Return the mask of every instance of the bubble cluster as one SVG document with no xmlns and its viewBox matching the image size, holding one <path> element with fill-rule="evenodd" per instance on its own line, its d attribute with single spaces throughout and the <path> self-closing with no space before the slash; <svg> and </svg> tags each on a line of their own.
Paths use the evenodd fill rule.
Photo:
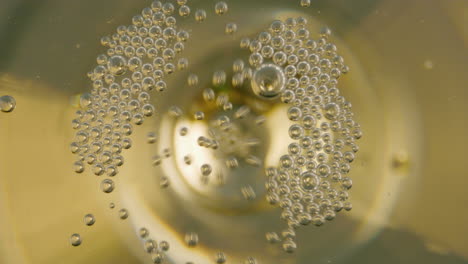
<svg viewBox="0 0 468 264">
<path fill-rule="evenodd" d="M 118 167 L 123 165 L 122 150 L 131 148 L 132 142 L 129 136 L 133 133 L 134 127 L 142 124 L 148 118 L 156 114 L 156 110 L 150 101 L 152 92 L 164 92 L 167 87 L 164 77 L 177 71 L 177 59 L 184 48 L 184 44 L 189 38 L 189 32 L 177 27 L 174 15 L 174 6 L 170 3 L 162 3 L 156 0 L 150 7 L 144 8 L 140 14 L 133 17 L 131 26 L 119 26 L 116 33 L 110 36 L 106 36 L 101 39 L 102 45 L 108 48 L 106 54 L 102 54 L 97 57 L 97 66 L 88 75 L 92 83 L 91 93 L 83 94 L 80 99 L 81 110 L 77 110 L 77 118 L 73 120 L 73 127 L 77 130 L 76 139 L 71 146 L 73 153 L 77 155 L 76 172 L 82 173 L 88 165 L 97 176 L 104 174 L 111 176 L 118 174 Z M 184 16 L 190 13 L 188 6 L 182 4 L 179 9 L 180 16 Z M 155 142 L 157 138 L 153 135 L 148 135 L 148 142 Z"/>
<path fill-rule="evenodd" d="M 150 158 L 153 166 L 167 165 L 167 159 L 181 159 L 187 167 L 192 166 L 199 175 L 201 183 L 206 185 L 214 178 L 224 184 L 224 171 L 244 170 L 243 166 L 261 168 L 265 161 L 263 156 L 256 156 L 263 139 L 252 136 L 248 128 L 264 125 L 267 119 L 257 107 L 252 107 L 253 102 L 267 106 L 282 104 L 286 106 L 285 116 L 290 124 L 287 129 L 287 152 L 280 155 L 277 166 L 264 168 L 267 202 L 282 209 L 280 218 L 287 224 L 281 232 L 270 232 L 265 235 L 267 243 L 280 243 L 283 251 L 291 253 L 297 249 L 296 230 L 303 225 L 321 225 L 334 219 L 339 211 L 352 209 L 348 192 L 354 182 L 348 175 L 359 148 L 356 141 L 362 137 L 360 126 L 354 119 L 351 103 L 344 98 L 337 87 L 340 76 L 350 71 L 331 40 L 331 30 L 323 28 L 315 40 L 310 35 L 307 18 L 299 17 L 273 21 L 269 27 L 254 38 L 241 37 L 239 47 L 250 52 L 247 57 L 232 58 L 232 73 L 219 69 L 208 76 L 211 83 L 199 95 L 203 104 L 190 109 L 173 105 L 163 115 L 188 122 L 175 130 L 176 139 L 194 139 L 195 147 L 207 152 L 213 152 L 216 162 L 200 161 L 195 153 L 180 153 L 166 145 Z M 69 150 L 77 157 L 73 164 L 74 171 L 79 174 L 87 171 L 101 178 L 99 187 L 104 194 L 111 196 L 116 187 L 114 180 L 125 161 L 123 153 L 134 145 L 131 137 L 136 126 L 140 126 L 149 118 L 158 116 L 161 111 L 152 105 L 154 93 L 162 96 L 168 88 L 167 76 L 189 68 L 189 60 L 182 56 L 190 36 L 191 29 L 182 29 L 177 23 L 178 17 L 194 19 L 194 23 L 202 23 L 208 18 L 205 9 L 193 9 L 186 0 L 171 2 L 155 1 L 132 18 L 131 25 L 119 26 L 114 34 L 101 38 L 101 44 L 108 49 L 96 58 L 97 66 L 88 73 L 92 88 L 90 92 L 81 94 L 79 102 L 80 107 L 71 123 L 76 136 Z M 144 249 L 151 257 L 153 263 L 164 263 L 171 246 L 167 241 L 152 239 L 148 228 L 142 227 L 137 232 Z M 252 185 L 244 184 L 238 187 L 238 195 L 247 201 L 253 201 L 261 196 Z M 193 91 L 204 85 L 204 76 L 189 72 L 184 82 Z M 238 24 L 234 21 L 225 21 L 221 26 L 230 39 L 238 39 Z M 2 112 L 11 112 L 15 107 L 14 97 L 1 96 L 0 105 Z M 186 247 L 191 248 L 199 246 L 199 234 L 187 231 L 184 238 Z M 222 16 L 230 11 L 225 1 L 215 2 L 213 15 Z M 157 132 L 147 132 L 145 141 L 149 144 L 165 144 Z M 228 89 L 246 92 L 254 94 L 247 100 L 232 99 Z M 158 175 L 161 189 L 172 188 L 170 175 Z M 189 126 L 190 122 L 206 125 L 206 131 L 200 136 L 192 136 L 198 131 Z M 226 263 L 227 255 L 221 251 L 214 254 L 213 263 Z M 131 213 L 125 208 L 120 208 L 116 214 L 122 220 L 129 218 Z M 83 222 L 88 226 L 94 225 L 96 220 L 93 214 L 86 214 Z M 74 246 L 81 245 L 80 234 L 72 234 L 69 242 Z M 248 264 L 258 263 L 254 257 L 246 257 L 241 262 Z M 311 0 L 300 0 L 300 7 L 311 7 Z M 115 208 L 115 203 L 110 203 L 109 208 Z"/>
<path fill-rule="evenodd" d="M 299 226 L 312 224 L 319 226 L 334 219 L 341 210 L 350 210 L 352 206 L 348 199 L 348 191 L 352 186 L 352 181 L 347 175 L 358 148 L 356 141 L 363 135 L 358 123 L 354 121 L 351 105 L 340 93 L 337 87 L 339 77 L 349 70 L 343 59 L 337 52 L 337 48 L 330 40 L 331 30 L 324 28 L 317 39 L 312 39 L 307 28 L 307 19 L 301 18 L 290 18 L 285 21 L 274 20 L 267 31 L 260 33 L 257 38 L 251 41 L 249 46 L 251 53 L 249 61 L 254 70 L 251 88 L 255 94 L 266 99 L 279 97 L 281 102 L 288 105 L 287 116 L 292 123 L 288 130 L 291 141 L 288 147 L 288 152 L 280 158 L 278 167 L 266 168 L 267 179 L 266 186 L 268 192 L 267 201 L 283 209 L 281 219 L 286 222 L 287 228 L 282 232 L 283 250 L 289 253 L 296 251 L 295 231 Z M 267 241 L 275 242 L 279 239 L 272 234 L 267 234 Z M 303 1 L 302 5 L 307 5 L 308 1 Z"/>
</svg>

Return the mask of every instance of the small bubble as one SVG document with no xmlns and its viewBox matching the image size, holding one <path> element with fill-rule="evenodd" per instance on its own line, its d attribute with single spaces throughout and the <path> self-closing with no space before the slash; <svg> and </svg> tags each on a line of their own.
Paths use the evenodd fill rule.
<svg viewBox="0 0 468 264">
<path fill-rule="evenodd" d="M 310 7 L 311 5 L 311 0 L 301 0 L 300 3 L 301 6 L 304 7 Z"/>
<path fill-rule="evenodd" d="M 345 202 L 343 206 L 346 211 L 348 211 L 352 210 L 353 207 L 351 203 L 349 202 Z"/>
<path fill-rule="evenodd" d="M 185 157 L 184 155 L 184 163 L 188 165 L 191 165 L 192 161 L 192 159 L 190 155 L 186 155 Z"/>
<path fill-rule="evenodd" d="M 212 169 L 211 165 L 207 164 L 203 164 L 200 169 L 203 176 L 207 176 L 211 174 L 212 170 Z"/>
<path fill-rule="evenodd" d="M 430 70 L 434 68 L 434 63 L 430 60 L 425 60 L 423 64 L 424 68 L 428 70 Z"/>
<path fill-rule="evenodd" d="M 277 243 L 281 241 L 280 238 L 276 232 L 269 232 L 267 233 L 266 234 L 266 240 L 270 243 L 272 244 Z"/>
<path fill-rule="evenodd" d="M 244 159 L 246 163 L 250 165 L 255 167 L 259 167 L 260 166 L 262 162 L 261 162 L 260 158 L 253 155 L 249 155 Z"/>
<path fill-rule="evenodd" d="M 111 202 L 109 205 L 110 210 L 111 209 L 114 209 L 115 208 L 115 204 Z"/>
<path fill-rule="evenodd" d="M 80 104 L 81 108 L 85 109 L 89 107 L 92 103 L 92 95 L 88 93 L 85 93 L 80 96 Z"/>
<path fill-rule="evenodd" d="M 169 115 L 175 118 L 177 118 L 181 116 L 182 116 L 183 112 L 182 113 L 182 109 L 181 109 L 177 106 L 171 106 L 168 111 Z"/>
<path fill-rule="evenodd" d="M 161 164 L 162 160 L 162 157 L 159 155 L 157 154 L 153 156 L 152 161 L 153 166 L 157 166 Z"/>
<path fill-rule="evenodd" d="M 114 182 L 110 179 L 105 179 L 101 182 L 100 186 L 102 191 L 106 193 L 110 193 L 114 190 L 115 186 Z"/>
<path fill-rule="evenodd" d="M 140 227 L 139 234 L 140 238 L 147 238 L 149 234 L 149 232 L 147 228 L 143 227 L 141 229 Z"/>
<path fill-rule="evenodd" d="M 226 73 L 223 71 L 216 71 L 213 75 L 212 82 L 213 86 L 218 87 L 219 87 L 223 86 L 226 82 Z"/>
<path fill-rule="evenodd" d="M 177 4 L 180 6 L 186 5 L 188 1 L 189 0 L 177 0 Z"/>
<path fill-rule="evenodd" d="M 119 218 L 123 220 L 127 219 L 129 215 L 129 214 L 127 209 L 123 209 L 119 210 Z"/>
<path fill-rule="evenodd" d="M 256 125 L 260 126 L 263 125 L 266 121 L 266 117 L 264 116 L 258 116 L 255 120 Z"/>
<path fill-rule="evenodd" d="M 251 111 L 251 109 L 247 106 L 245 105 L 243 105 L 239 107 L 234 114 L 234 117 L 237 119 L 242 119 L 246 117 Z"/>
<path fill-rule="evenodd" d="M 207 14 L 205 10 L 203 9 L 199 9 L 197 10 L 196 10 L 195 14 L 195 18 L 196 22 L 199 22 L 200 23 L 206 20 Z"/>
<path fill-rule="evenodd" d="M 157 142 L 158 138 L 158 134 L 154 132 L 149 132 L 147 135 L 147 140 L 148 144 L 155 144 L 153 143 Z"/>
<path fill-rule="evenodd" d="M 325 117 L 330 120 L 335 120 L 340 114 L 340 108 L 337 104 L 333 103 L 328 103 L 330 104 L 325 105 L 324 109 L 325 113 Z"/>
<path fill-rule="evenodd" d="M 197 85 L 198 85 L 199 81 L 198 75 L 194 74 L 190 74 L 188 77 L 187 82 L 189 86 L 193 87 Z"/>
<path fill-rule="evenodd" d="M 168 251 L 170 247 L 169 243 L 166 241 L 162 241 L 159 243 L 159 247 L 164 251 Z"/>
<path fill-rule="evenodd" d="M 246 38 L 242 38 L 240 42 L 240 48 L 244 49 L 248 49 L 250 45 L 250 41 L 251 43 L 250 39 L 245 37 Z"/>
<path fill-rule="evenodd" d="M 304 135 L 304 131 L 303 127 L 297 124 L 293 124 L 289 129 L 289 135 L 291 139 L 297 140 L 303 136 Z"/>
<path fill-rule="evenodd" d="M 241 192 L 245 200 L 251 201 L 255 199 L 256 198 L 256 194 L 253 188 L 249 185 L 241 188 Z"/>
<path fill-rule="evenodd" d="M 191 11 L 189 7 L 186 5 L 182 5 L 181 7 L 180 5 L 179 11 L 179 15 L 182 17 L 186 17 L 190 15 L 190 11 Z"/>
<path fill-rule="evenodd" d="M 107 64 L 109 71 L 111 74 L 119 76 L 124 74 L 126 71 L 127 67 L 127 63 L 126 59 L 122 56 L 118 55 L 114 55 L 116 56 L 112 56 L 108 61 Z"/>
<path fill-rule="evenodd" d="M 223 15 L 227 13 L 228 11 L 228 7 L 227 3 L 226 3 L 222 1 L 215 4 L 215 13 L 218 15 Z"/>
<path fill-rule="evenodd" d="M 222 264 L 226 262 L 226 257 L 224 253 L 223 252 L 219 252 L 217 253 L 216 254 L 215 259 L 217 264 Z"/>
<path fill-rule="evenodd" d="M 144 242 L 144 247 L 146 251 L 147 252 L 149 253 L 155 250 L 157 246 L 155 241 L 151 239 L 149 239 Z"/>
<path fill-rule="evenodd" d="M 254 72 L 253 77 L 251 83 L 253 92 L 258 96 L 263 98 L 272 99 L 278 97 L 285 88 L 286 79 L 284 74 L 281 68 L 273 64 L 264 64 Z"/>
<path fill-rule="evenodd" d="M 160 187 L 164 189 L 165 188 L 169 187 L 170 183 L 169 179 L 168 177 L 163 175 L 163 176 L 160 177 Z"/>
<path fill-rule="evenodd" d="M 84 172 L 84 166 L 82 162 L 80 161 L 78 161 L 74 163 L 74 168 L 76 173 L 80 173 Z"/>
<path fill-rule="evenodd" d="M 188 133 L 188 129 L 187 127 L 184 127 L 180 128 L 179 132 L 180 136 L 186 136 Z"/>
<path fill-rule="evenodd" d="M 11 112 L 15 109 L 16 105 L 16 101 L 12 96 L 6 95 L 0 97 L 0 110 L 3 112 L 7 112 L 5 113 Z"/>
<path fill-rule="evenodd" d="M 233 72 L 238 73 L 238 72 L 242 72 L 243 68 L 244 70 L 245 65 L 244 61 L 241 59 L 236 59 L 233 63 Z"/>
<path fill-rule="evenodd" d="M 270 29 L 273 33 L 278 34 L 282 33 L 285 29 L 286 28 L 283 22 L 278 20 L 274 20 L 270 26 Z"/>
<path fill-rule="evenodd" d="M 227 158 L 225 163 L 228 168 L 233 169 L 237 168 L 239 166 L 238 159 L 235 157 L 230 157 L 228 158 Z"/>
<path fill-rule="evenodd" d="M 318 185 L 320 181 L 316 175 L 310 172 L 306 172 L 301 175 L 301 185 L 304 190 L 309 191 L 314 190 Z"/>
<path fill-rule="evenodd" d="M 210 88 L 207 88 L 203 90 L 203 99 L 207 102 L 213 102 L 216 98 L 216 96 L 214 90 Z"/>
<path fill-rule="evenodd" d="M 153 115 L 155 110 L 154 106 L 150 104 L 147 104 L 143 105 L 142 109 L 142 113 L 147 117 L 149 117 Z"/>
<path fill-rule="evenodd" d="M 225 29 L 225 33 L 231 35 L 237 32 L 238 26 L 237 28 L 237 24 L 233 23 L 227 23 Z"/>
<path fill-rule="evenodd" d="M 70 240 L 71 245 L 76 247 L 77 246 L 81 245 L 82 241 L 80 234 L 76 234 L 76 233 L 71 235 Z"/>
<path fill-rule="evenodd" d="M 244 264 L 258 264 L 258 263 L 254 257 L 248 257 L 247 260 L 245 260 Z"/>
<path fill-rule="evenodd" d="M 186 233 L 185 237 L 185 241 L 187 245 L 187 246 L 191 247 L 195 247 L 198 243 L 199 240 L 198 235 L 198 234 L 194 232 L 188 232 L 190 233 Z"/>
<path fill-rule="evenodd" d="M 96 219 L 95 219 L 94 215 L 90 214 L 88 214 L 84 216 L 84 223 L 89 226 L 91 226 L 95 223 Z"/>
<path fill-rule="evenodd" d="M 297 248 L 297 246 L 295 242 L 290 238 L 287 238 L 283 243 L 283 250 L 288 253 L 293 253 Z"/>
<path fill-rule="evenodd" d="M 200 111 L 196 111 L 198 112 L 195 112 L 194 117 L 195 120 L 202 120 L 206 117 L 205 116 L 204 112 Z"/>
</svg>

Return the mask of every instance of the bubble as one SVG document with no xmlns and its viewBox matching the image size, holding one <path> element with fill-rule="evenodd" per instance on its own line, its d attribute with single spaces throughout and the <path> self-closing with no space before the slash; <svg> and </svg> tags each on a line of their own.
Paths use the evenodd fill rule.
<svg viewBox="0 0 468 264">
<path fill-rule="evenodd" d="M 316 189 L 319 183 L 320 182 L 318 176 L 310 172 L 304 172 L 301 176 L 301 185 L 304 190 L 309 191 Z"/>
<path fill-rule="evenodd" d="M 256 52 L 257 53 L 252 53 L 249 58 L 249 62 L 252 66 L 257 67 L 258 67 L 262 64 L 264 59 L 262 55 L 261 54 Z"/>
<path fill-rule="evenodd" d="M 140 238 L 147 238 L 149 236 L 149 232 L 147 228 L 143 227 L 141 229 L 140 227 L 139 234 Z"/>
<path fill-rule="evenodd" d="M 230 35 L 235 33 L 236 31 L 237 33 L 238 26 L 237 28 L 237 24 L 233 23 L 227 23 L 225 29 L 225 33 Z"/>
<path fill-rule="evenodd" d="M 324 224 L 325 220 L 323 216 L 321 215 L 314 215 L 312 218 L 312 223 L 317 226 L 320 226 Z"/>
<path fill-rule="evenodd" d="M 16 101 L 12 96 L 6 95 L 0 97 L 0 109 L 1 111 L 6 113 L 11 112 L 16 108 Z"/>
<path fill-rule="evenodd" d="M 303 127 L 297 124 L 293 124 L 289 129 L 289 135 L 292 139 L 297 140 L 304 135 L 304 131 Z"/>
<path fill-rule="evenodd" d="M 250 201 L 254 200 L 256 198 L 256 194 L 253 188 L 249 185 L 250 186 L 245 186 L 241 188 L 241 192 L 245 200 Z"/>
<path fill-rule="evenodd" d="M 153 166 L 157 166 L 161 164 L 162 160 L 162 157 L 161 156 L 157 154 L 158 155 L 154 155 L 152 159 L 152 162 Z"/>
<path fill-rule="evenodd" d="M 212 170 L 212 169 L 211 165 L 207 164 L 203 164 L 200 169 L 203 176 L 207 176 L 211 174 Z"/>
<path fill-rule="evenodd" d="M 87 226 L 91 226 L 95 223 L 96 219 L 95 219 L 94 215 L 90 214 L 88 214 L 84 216 L 84 222 Z"/>
<path fill-rule="evenodd" d="M 226 3 L 222 1 L 215 3 L 215 13 L 218 15 L 223 15 L 227 13 L 228 11 L 228 7 L 227 3 Z"/>
<path fill-rule="evenodd" d="M 199 9 L 197 10 L 196 10 L 195 14 L 195 18 L 196 22 L 199 22 L 200 23 L 206 20 L 207 14 L 205 10 L 203 9 Z"/>
<path fill-rule="evenodd" d="M 294 239 L 288 238 L 283 243 L 283 250 L 288 253 L 292 253 L 297 249 L 297 245 L 296 244 L 293 240 Z"/>
<path fill-rule="evenodd" d="M 346 211 L 348 211 L 352 210 L 353 206 L 352 205 L 350 202 L 345 202 L 343 206 Z"/>
<path fill-rule="evenodd" d="M 286 80 L 285 76 L 281 68 L 273 64 L 265 64 L 261 66 L 254 72 L 251 84 L 253 92 L 258 96 L 262 98 L 271 99 L 277 98 L 285 88 L 285 84 Z"/>
<path fill-rule="evenodd" d="M 187 81 L 188 85 L 192 87 L 198 85 L 199 81 L 199 79 L 197 75 L 195 74 L 190 74 L 188 77 Z"/>
<path fill-rule="evenodd" d="M 153 115 L 155 110 L 154 106 L 150 104 L 145 104 L 144 106 L 143 104 L 142 110 L 142 114 L 143 112 L 144 116 L 149 117 Z"/>
<path fill-rule="evenodd" d="M 328 177 L 331 172 L 331 167 L 326 164 L 322 164 L 318 166 L 317 169 L 318 174 L 322 177 Z"/>
<path fill-rule="evenodd" d="M 84 172 L 84 164 L 80 161 L 78 161 L 74 163 L 74 169 L 76 173 L 80 173 Z"/>
<path fill-rule="evenodd" d="M 214 90 L 210 88 L 206 88 L 205 90 L 204 88 L 202 95 L 203 95 L 203 99 L 207 102 L 213 102 L 216 98 L 216 96 Z"/>
<path fill-rule="evenodd" d="M 185 234 L 185 241 L 188 247 L 193 247 L 197 246 L 198 242 L 199 242 L 199 238 L 197 233 L 194 232 L 190 232 Z"/>
<path fill-rule="evenodd" d="M 281 240 L 277 233 L 275 232 L 269 232 L 264 236 L 266 236 L 266 240 L 270 243 L 272 244 L 280 242 Z"/>
<path fill-rule="evenodd" d="M 204 112 L 200 111 L 198 111 L 194 113 L 194 119 L 197 120 L 202 120 L 206 117 L 205 116 Z"/>
<path fill-rule="evenodd" d="M 330 120 L 335 120 L 340 114 L 340 108 L 337 104 L 333 103 L 328 103 L 330 104 L 325 105 L 324 109 L 325 113 L 325 117 Z"/>
<path fill-rule="evenodd" d="M 296 107 L 292 107 L 288 109 L 288 118 L 292 121 L 299 121 L 302 116 L 302 112 L 300 108 Z"/>
<path fill-rule="evenodd" d="M 159 243 L 159 248 L 160 246 L 161 250 L 166 251 L 168 251 L 170 247 L 169 243 L 166 241 L 162 241 Z"/>
<path fill-rule="evenodd" d="M 216 263 L 218 264 L 222 264 L 226 262 L 226 257 L 224 253 L 222 252 L 218 252 L 217 254 L 216 252 L 215 259 Z"/>
<path fill-rule="evenodd" d="M 270 29 L 273 33 L 278 34 L 283 33 L 284 29 L 285 31 L 285 26 L 283 22 L 278 20 L 275 21 L 271 23 L 273 24 L 270 25 Z"/>
<path fill-rule="evenodd" d="M 250 42 L 251 42 L 249 38 L 244 37 L 244 38 L 241 39 L 240 44 L 240 48 L 245 49 L 249 48 L 250 44 Z"/>
<path fill-rule="evenodd" d="M 169 187 L 170 183 L 170 182 L 169 178 L 163 175 L 160 178 L 160 187 L 164 189 L 165 188 Z"/>
<path fill-rule="evenodd" d="M 124 208 L 122 209 L 120 209 L 119 212 L 119 218 L 123 220 L 127 219 L 129 215 L 128 210 Z"/>
<path fill-rule="evenodd" d="M 184 157 L 184 163 L 188 165 L 190 165 L 192 163 L 192 159 L 191 156 L 187 155 L 185 156 Z"/>
<path fill-rule="evenodd" d="M 226 82 L 226 73 L 223 71 L 216 71 L 213 75 L 212 82 L 213 86 L 218 87 L 219 87 L 223 86 Z"/>
<path fill-rule="evenodd" d="M 101 182 L 100 186 L 102 191 L 106 193 L 110 193 L 114 190 L 115 186 L 114 182 L 110 179 L 105 179 Z"/>
<path fill-rule="evenodd" d="M 150 253 L 154 251 L 157 247 L 156 241 L 152 240 L 153 239 L 149 239 L 144 242 L 144 248 L 146 251 L 146 252 Z"/>
<path fill-rule="evenodd" d="M 107 66 L 110 73 L 114 75 L 119 76 L 125 74 L 127 67 L 127 63 L 126 59 L 123 56 L 117 55 L 110 57 L 107 63 Z"/>
<path fill-rule="evenodd" d="M 179 10 L 179 14 L 181 17 L 185 17 L 189 16 L 191 11 L 189 7 L 187 5 L 184 5 L 180 6 Z"/>
<path fill-rule="evenodd" d="M 186 127 L 182 127 L 181 129 L 180 127 L 179 134 L 181 136 L 186 136 L 188 133 L 188 128 Z"/>
<path fill-rule="evenodd" d="M 76 247 L 77 246 L 81 245 L 82 241 L 82 239 L 80 235 L 75 233 L 71 235 L 70 240 L 71 245 Z"/>
</svg>

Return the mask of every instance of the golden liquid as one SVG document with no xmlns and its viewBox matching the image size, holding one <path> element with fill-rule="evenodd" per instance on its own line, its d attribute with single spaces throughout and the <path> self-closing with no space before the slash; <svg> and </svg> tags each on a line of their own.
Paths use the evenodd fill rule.
<svg viewBox="0 0 468 264">
<path fill-rule="evenodd" d="M 177 151 L 177 145 L 146 144 L 146 133 L 161 128 L 160 142 L 174 142 L 174 124 L 159 117 L 135 129 L 132 148 L 124 154 L 126 163 L 115 180 L 117 188 L 110 196 L 99 190 L 100 179 L 90 173 L 74 174 L 72 166 L 75 158 L 68 149 L 75 133 L 70 124 L 78 107 L 79 95 L 91 89 L 85 74 L 95 66 L 95 57 L 105 51 L 99 44 L 100 37 L 112 33 L 118 25 L 129 23 L 132 16 L 150 3 L 143 1 L 93 1 L 41 3 L 5 1 L 1 21 L 0 95 L 12 95 L 16 101 L 16 109 L 10 113 L 0 113 L 0 235 L 0 263 L 151 263 L 137 234 L 140 227 L 147 227 L 157 241 L 166 240 L 172 245 L 169 254 L 175 263 L 213 263 L 216 251 L 225 251 L 229 263 L 239 263 L 252 255 L 261 263 L 466 263 L 468 258 L 466 239 L 468 216 L 464 211 L 467 170 L 463 163 L 468 129 L 466 120 L 468 95 L 466 90 L 467 40 L 465 12 L 468 8 L 465 1 L 352 1 L 319 1 L 307 9 L 301 8 L 298 1 L 228 1 L 229 13 L 223 17 L 216 17 L 213 10 L 215 1 L 189 1 L 193 13 L 199 7 L 208 11 L 207 22 L 190 26 L 192 38 L 185 51 L 200 77 L 200 83 L 209 83 L 213 70 L 229 70 L 234 59 L 248 56 L 237 49 L 240 37 L 254 35 L 263 30 L 273 20 L 296 16 L 307 17 L 313 33 L 325 24 L 333 30 L 335 42 L 352 71 L 340 80 L 338 87 L 353 106 L 357 121 L 361 123 L 365 135 L 359 142 L 360 150 L 350 172 L 355 184 L 350 192 L 354 208 L 321 227 L 306 227 L 298 230 L 298 251 L 292 255 L 284 253 L 278 246 L 266 244 L 265 232 L 282 230 L 278 210 L 262 201 L 253 204 L 235 200 L 226 192 L 187 189 L 183 183 L 171 182 L 169 189 L 161 190 L 157 176 L 162 171 L 177 174 L 178 164 L 168 163 L 156 169 L 151 164 L 151 157 L 160 149 L 167 147 Z M 155 105 L 163 109 L 175 104 L 191 105 L 200 93 L 186 88 L 185 77 L 168 79 L 168 90 L 164 98 L 155 97 Z M 280 146 L 282 127 L 288 133 L 283 109 L 272 107 L 267 116 L 276 123 L 267 126 L 267 131 L 279 130 L 270 140 Z M 184 246 L 184 234 L 195 229 L 200 236 L 200 245 L 193 249 Z M 237 22 L 239 29 L 233 37 L 224 35 L 224 23 Z M 79 232 L 84 241 L 80 247 L 70 247 L 69 236 Z M 83 223 L 83 216 L 94 213 L 97 222 L 90 228 Z M 129 219 L 121 221 L 117 211 L 124 207 L 129 210 Z M 115 209 L 108 209 L 109 202 L 117 203 Z M 182 26 L 192 20 L 181 20 L 177 23 Z"/>
</svg>

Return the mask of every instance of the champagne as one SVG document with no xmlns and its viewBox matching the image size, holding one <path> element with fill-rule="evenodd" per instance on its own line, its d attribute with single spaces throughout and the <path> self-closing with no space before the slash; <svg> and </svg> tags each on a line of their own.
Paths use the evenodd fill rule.
<svg viewBox="0 0 468 264">
<path fill-rule="evenodd" d="M 80 254 L 107 244 L 126 252 L 117 262 L 129 263 L 327 263 L 346 260 L 380 232 L 389 223 L 398 192 L 406 175 L 417 175 L 420 169 L 421 143 L 416 135 L 421 132 L 412 96 L 400 84 L 390 86 L 378 77 L 386 74 L 380 69 L 367 67 L 378 56 L 360 32 L 352 31 L 355 26 L 336 18 L 341 4 L 306 1 L 260 1 L 252 3 L 243 1 L 187 1 L 181 0 L 111 5 L 106 12 L 128 9 L 105 26 L 89 41 L 87 54 L 97 60 L 81 57 L 79 61 L 89 67 L 89 71 L 75 69 L 67 75 L 76 79 L 74 88 L 56 92 L 49 80 L 38 77 L 34 88 L 17 76 L 3 74 L 1 82 L 5 87 L 23 87 L 28 91 L 38 91 L 38 97 L 18 92 L 16 88 L 8 89 L 0 94 L 1 117 L 13 131 L 21 131 L 20 117 L 37 110 L 36 127 L 48 127 L 41 139 L 33 143 L 25 137 L 30 149 L 39 149 L 48 154 L 31 159 L 31 167 L 8 171 L 15 175 L 33 170 L 39 175 L 51 174 L 56 179 L 65 179 L 69 195 L 80 198 L 79 207 L 73 209 L 69 200 L 63 213 L 69 220 L 48 238 L 49 243 L 62 246 L 71 263 L 80 263 Z M 436 71 L 439 66 L 436 59 L 424 58 L 418 66 L 422 72 Z M 41 256 L 32 249 L 28 252 L 37 263 L 47 263 L 49 253 Z M 100 263 L 113 254 L 103 253 L 98 256 L 91 254 L 87 261 Z M 21 159 L 17 154 L 6 157 L 17 165 Z M 11 262 L 22 261 L 12 253 L 5 258 Z M 368 9 L 360 15 L 353 13 L 354 19 L 365 19 Z M 19 153 L 21 143 L 12 148 Z M 60 120 L 58 125 L 47 120 Z M 47 151 L 53 145 L 59 149 Z"/>
</svg>

